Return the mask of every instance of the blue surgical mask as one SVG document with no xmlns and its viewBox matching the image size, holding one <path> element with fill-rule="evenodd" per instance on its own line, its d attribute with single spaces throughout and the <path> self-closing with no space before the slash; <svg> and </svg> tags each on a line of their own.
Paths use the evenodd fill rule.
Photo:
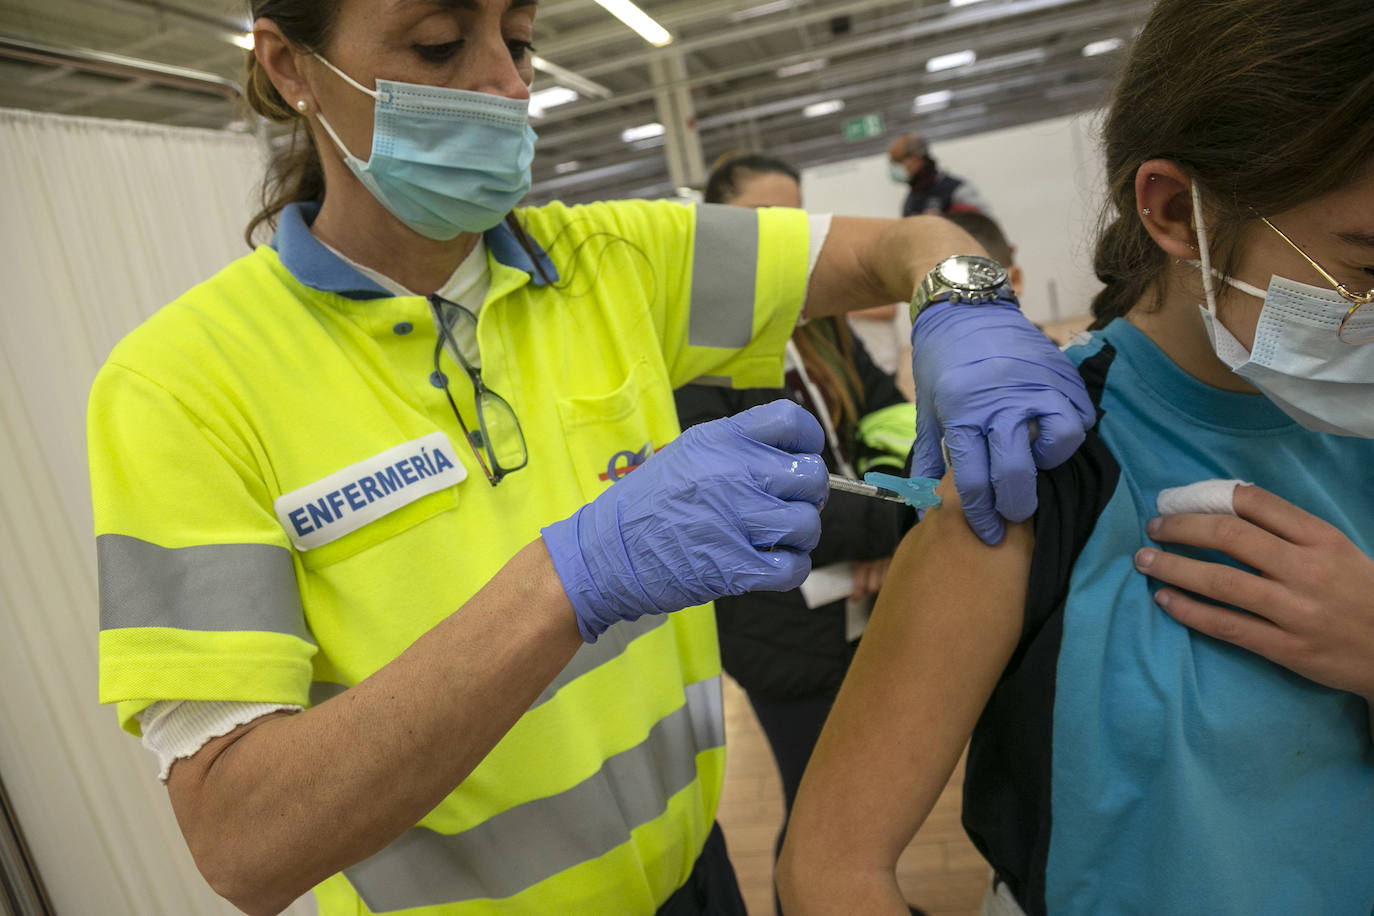
<svg viewBox="0 0 1374 916">
<path fill-rule="evenodd" d="M 1201 313 L 1215 353 L 1235 374 L 1245 379 L 1296 422 L 1309 430 L 1346 436 L 1374 439 L 1374 343 L 1355 347 L 1340 340 L 1337 331 L 1351 304 L 1332 290 L 1311 286 L 1273 275 L 1267 291 L 1225 276 L 1211 266 L 1197 185 L 1192 186 L 1200 259 L 1191 263 L 1201 269 L 1207 305 Z M 1218 319 L 1213 276 L 1235 288 L 1264 301 L 1252 346 L 1248 351 Z M 1374 316 L 1356 316 L 1355 321 L 1374 321 Z"/>
<path fill-rule="evenodd" d="M 910 182 L 911 178 L 906 169 L 901 163 L 889 161 L 889 177 L 893 182 L 901 184 L 906 184 Z"/>
<path fill-rule="evenodd" d="M 449 240 L 464 232 L 479 233 L 495 227 L 529 191 L 535 134 L 528 122 L 528 101 L 450 88 L 376 79 L 376 90 L 366 88 L 317 54 L 322 63 L 352 86 L 375 99 L 372 147 L 368 161 L 361 161 L 346 148 L 322 113 L 318 119 L 356 177 L 386 209 L 417 233 L 433 240 Z"/>
</svg>

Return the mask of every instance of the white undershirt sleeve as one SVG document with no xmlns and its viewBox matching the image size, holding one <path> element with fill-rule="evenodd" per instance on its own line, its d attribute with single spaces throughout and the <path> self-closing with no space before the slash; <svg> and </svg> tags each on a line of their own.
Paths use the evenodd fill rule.
<svg viewBox="0 0 1374 916">
<path fill-rule="evenodd" d="M 293 705 L 222 701 L 157 701 L 135 715 L 141 726 L 143 746 L 157 755 L 159 763 L 158 780 L 166 782 L 172 765 L 176 760 L 192 756 L 210 741 L 262 716 L 279 711 L 300 711 L 302 707 Z"/>
<path fill-rule="evenodd" d="M 832 220 L 832 214 L 808 214 L 809 228 L 809 243 L 807 277 L 807 289 L 809 293 L 810 279 L 828 235 Z M 798 319 L 798 325 L 804 324 L 808 320 L 805 315 L 805 298 Z"/>
</svg>

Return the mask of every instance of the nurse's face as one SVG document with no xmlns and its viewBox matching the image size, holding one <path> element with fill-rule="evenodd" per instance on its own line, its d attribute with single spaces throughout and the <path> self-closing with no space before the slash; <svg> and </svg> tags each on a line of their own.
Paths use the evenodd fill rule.
<svg viewBox="0 0 1374 916">
<path fill-rule="evenodd" d="M 363 86 L 373 89 L 377 78 L 486 93 L 514 99 L 527 99 L 533 78 L 532 45 L 536 0 L 342 0 L 326 47 L 315 50 Z M 314 96 L 314 104 L 323 112 L 348 148 L 362 160 L 368 158 L 373 131 L 373 99 L 355 89 L 312 58 L 302 56 L 299 64 Z"/>
</svg>

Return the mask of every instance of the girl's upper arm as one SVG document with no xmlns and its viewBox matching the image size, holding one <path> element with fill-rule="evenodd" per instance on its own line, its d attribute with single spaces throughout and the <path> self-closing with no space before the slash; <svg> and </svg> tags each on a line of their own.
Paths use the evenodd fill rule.
<svg viewBox="0 0 1374 916">
<path fill-rule="evenodd" d="M 864 638 L 808 767 L 790 822 L 780 877 L 790 914 L 789 892 L 795 892 L 797 912 L 833 912 L 841 905 L 850 911 L 881 912 L 884 903 L 906 913 L 895 883 L 894 865 L 940 794 L 1020 637 L 1033 542 L 1030 524 L 1010 526 L 1005 541 L 994 548 L 982 544 L 965 522 L 950 478 L 941 484 L 942 508 L 931 510 L 906 537 L 895 556 Z"/>
</svg>

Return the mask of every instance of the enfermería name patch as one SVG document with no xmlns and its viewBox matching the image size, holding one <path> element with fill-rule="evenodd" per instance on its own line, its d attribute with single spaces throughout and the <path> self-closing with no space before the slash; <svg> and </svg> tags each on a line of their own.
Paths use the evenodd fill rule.
<svg viewBox="0 0 1374 916">
<path fill-rule="evenodd" d="M 462 482 L 467 476 L 466 468 L 459 462 L 446 433 L 436 432 L 422 438 L 394 447 L 277 498 L 273 505 L 278 518 L 297 550 L 305 551 L 325 545 L 423 497 Z"/>
</svg>

